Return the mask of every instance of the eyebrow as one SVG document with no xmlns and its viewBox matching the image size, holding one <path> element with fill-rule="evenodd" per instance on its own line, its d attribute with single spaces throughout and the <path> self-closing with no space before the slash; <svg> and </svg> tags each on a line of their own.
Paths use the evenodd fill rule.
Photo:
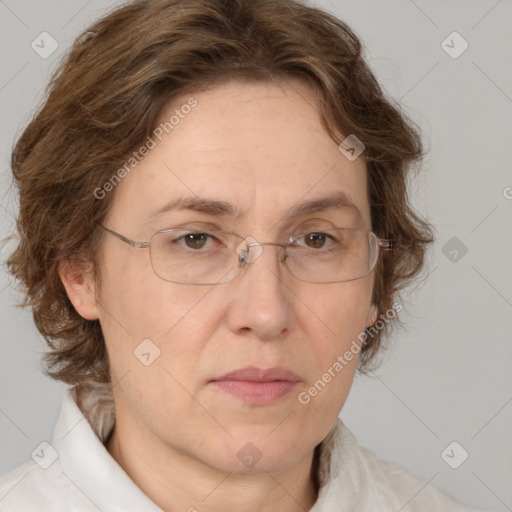
<svg viewBox="0 0 512 512">
<path fill-rule="evenodd" d="M 178 198 L 166 204 L 149 215 L 148 222 L 151 222 L 165 213 L 181 211 L 195 211 L 209 215 L 225 217 L 239 217 L 241 212 L 236 206 L 228 202 L 214 199 L 197 197 L 190 197 L 188 198 Z M 359 222 L 364 223 L 362 214 L 360 210 L 349 198 L 345 192 L 341 191 L 333 194 L 308 201 L 299 203 L 293 206 L 280 220 L 285 221 L 306 215 L 327 210 L 344 210 L 353 214 Z"/>
</svg>

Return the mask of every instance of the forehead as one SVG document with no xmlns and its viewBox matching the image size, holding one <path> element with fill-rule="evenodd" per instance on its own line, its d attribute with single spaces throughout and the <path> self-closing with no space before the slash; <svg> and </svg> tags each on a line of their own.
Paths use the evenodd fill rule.
<svg viewBox="0 0 512 512">
<path fill-rule="evenodd" d="M 231 216 L 237 220 L 269 225 L 280 219 L 290 219 L 288 212 L 307 213 L 303 206 L 330 197 L 345 214 L 359 210 L 364 224 L 370 226 L 365 159 L 348 160 L 324 130 L 318 112 L 318 91 L 303 81 L 295 80 L 279 83 L 250 83 L 230 82 L 190 96 L 183 96 L 166 105 L 157 124 L 168 129 L 155 140 L 156 144 L 116 188 L 111 212 L 119 227 L 123 218 L 147 227 L 157 218 L 173 219 L 181 210 L 179 206 L 192 205 L 191 210 L 201 211 L 196 206 L 207 201 L 218 204 L 210 209 L 210 214 Z M 192 104 L 194 108 L 182 108 Z"/>
</svg>

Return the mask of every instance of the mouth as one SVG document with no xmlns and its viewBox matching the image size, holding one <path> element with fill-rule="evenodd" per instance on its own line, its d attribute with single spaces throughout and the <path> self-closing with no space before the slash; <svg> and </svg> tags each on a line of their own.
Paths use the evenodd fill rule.
<svg viewBox="0 0 512 512">
<path fill-rule="evenodd" d="M 229 394 L 251 405 L 265 405 L 275 403 L 290 393 L 301 381 L 300 377 L 291 371 L 281 367 L 276 367 L 264 370 L 251 366 L 224 375 L 209 381 L 212 386 L 221 391 Z"/>
</svg>

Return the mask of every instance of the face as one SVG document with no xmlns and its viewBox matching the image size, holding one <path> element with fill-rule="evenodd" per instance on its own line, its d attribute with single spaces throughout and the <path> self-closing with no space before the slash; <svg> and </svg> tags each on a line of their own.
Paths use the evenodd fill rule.
<svg viewBox="0 0 512 512">
<path fill-rule="evenodd" d="M 351 282 L 316 284 L 296 280 L 279 259 L 280 247 L 270 245 L 231 282 L 218 285 L 188 285 L 166 282 L 154 274 L 148 249 L 135 249 L 105 232 L 100 253 L 103 277 L 96 314 L 99 319 L 108 348 L 117 412 L 146 433 L 155 447 L 159 444 L 226 472 L 278 471 L 294 465 L 326 437 L 346 399 L 357 367 L 357 354 L 327 381 L 325 374 L 351 346 L 359 334 L 376 320 L 371 302 L 374 274 Z M 318 93 L 310 86 L 297 80 L 278 84 L 246 84 L 232 82 L 193 96 L 198 102 L 115 188 L 112 207 L 103 225 L 135 241 L 148 241 L 156 231 L 190 225 L 228 230 L 261 242 L 287 241 L 290 232 L 314 218 L 338 226 L 371 228 L 365 164 L 362 157 L 350 162 L 323 129 L 315 104 Z M 212 382 L 225 374 L 251 366 L 264 370 L 280 366 L 296 375 L 295 383 L 263 384 Z M 153 218 L 152 213 L 176 199 L 198 197 L 230 203 L 239 211 L 237 216 L 190 210 L 167 211 Z M 350 209 L 326 209 L 290 218 L 285 215 L 298 204 L 342 192 L 362 212 L 358 222 Z M 253 470 L 243 464 L 237 455 L 250 442 L 261 458 Z M 162 112 L 162 121 L 169 119 L 175 110 L 188 102 L 185 96 Z M 326 383 L 314 393 L 307 392 L 321 378 Z M 145 364 L 134 353 L 144 352 Z"/>
</svg>

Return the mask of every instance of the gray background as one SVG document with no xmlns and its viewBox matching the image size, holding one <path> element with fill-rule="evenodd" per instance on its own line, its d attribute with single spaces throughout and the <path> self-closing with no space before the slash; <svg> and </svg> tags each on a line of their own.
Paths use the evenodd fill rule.
<svg viewBox="0 0 512 512">
<path fill-rule="evenodd" d="M 430 151 L 422 172 L 412 185 L 412 199 L 418 210 L 435 224 L 437 241 L 429 257 L 429 276 L 422 287 L 411 290 L 407 297 L 407 330 L 397 332 L 375 377 L 357 377 L 341 416 L 362 445 L 369 447 L 381 458 L 392 460 L 469 506 L 496 511 L 512 510 L 512 379 L 511 364 L 512 290 L 512 173 L 509 159 L 512 111 L 512 69 L 510 59 L 512 44 L 512 0 L 385 0 L 322 0 L 314 3 L 348 22 L 364 41 L 370 63 L 388 94 L 403 104 L 409 114 L 422 128 Z M 47 80 L 73 39 L 93 20 L 120 2 L 93 0 L 0 0 L 0 38 L 1 58 L 0 93 L 0 160 L 1 170 L 0 237 L 13 232 L 17 201 L 11 183 L 8 159 L 12 144 L 42 97 Z M 0 274 L 1 343 L 0 348 L 0 474 L 27 459 L 41 440 L 51 441 L 64 386 L 41 375 L 40 357 L 46 346 L 33 325 L 31 314 L 13 306 L 21 298 L 4 269 Z M 31 49 L 31 42 L 45 30 L 59 42 L 59 48 L 45 60 Z M 440 455 L 454 440 L 470 454 L 458 469 L 451 469 Z M 456 30 L 470 46 L 456 59 L 444 50 L 459 52 L 462 40 L 446 37 Z M 453 452 L 452 463 L 461 455 L 459 447 Z M 9 245 L 2 251 L 2 261 L 9 250 Z"/>
</svg>

